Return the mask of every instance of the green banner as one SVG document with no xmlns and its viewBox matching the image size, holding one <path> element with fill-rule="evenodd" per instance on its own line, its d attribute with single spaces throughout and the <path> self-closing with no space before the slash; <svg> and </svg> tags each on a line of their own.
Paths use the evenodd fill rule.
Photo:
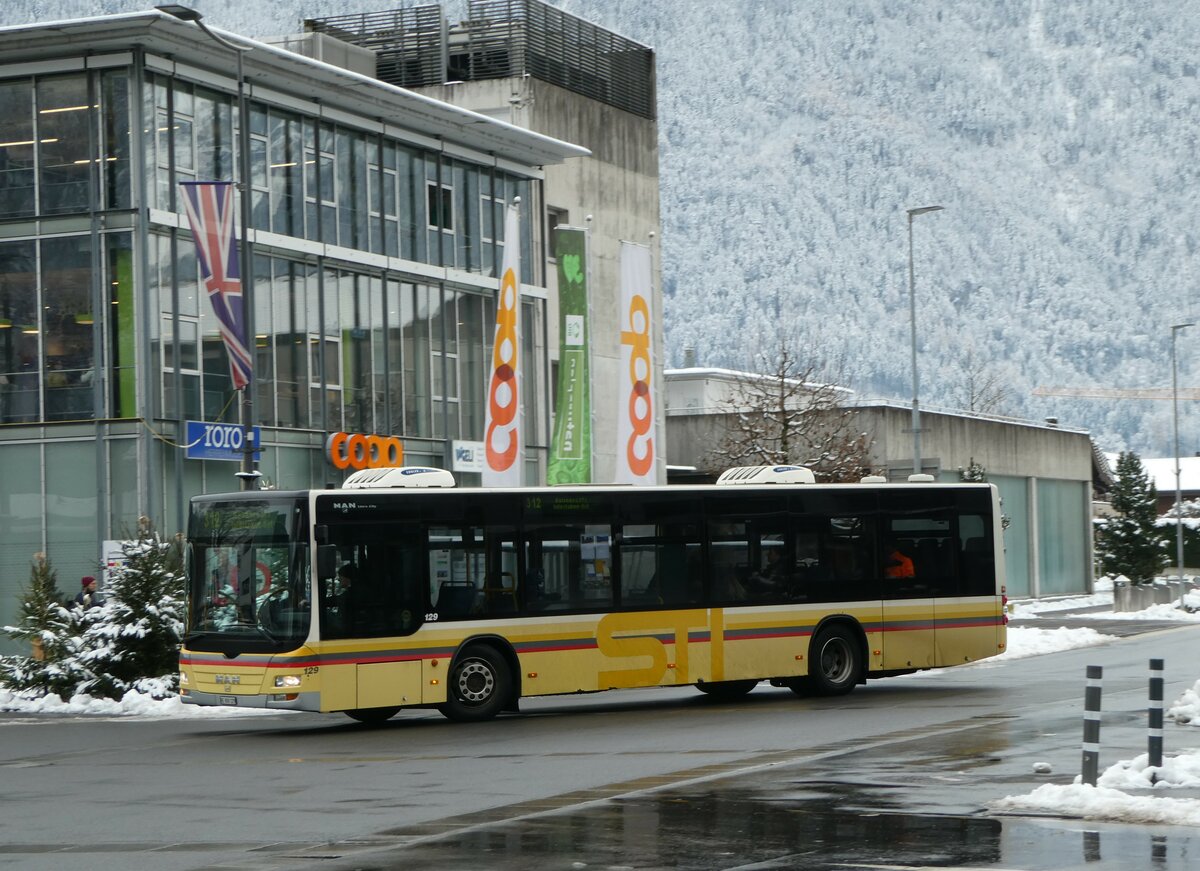
<svg viewBox="0 0 1200 871">
<path fill-rule="evenodd" d="M 591 413 L 587 275 L 587 245 L 586 230 L 555 228 L 555 252 L 558 268 L 559 322 L 560 343 L 555 425 L 548 462 L 547 479 L 548 484 L 590 483 L 592 475 L 591 452 Z"/>
</svg>

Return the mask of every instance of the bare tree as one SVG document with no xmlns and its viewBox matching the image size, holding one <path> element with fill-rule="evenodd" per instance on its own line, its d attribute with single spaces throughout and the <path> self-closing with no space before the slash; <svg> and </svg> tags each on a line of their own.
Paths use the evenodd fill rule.
<svg viewBox="0 0 1200 871">
<path fill-rule="evenodd" d="M 830 382 L 822 367 L 801 358 L 792 343 L 781 340 L 773 351 L 759 352 L 754 367 L 764 374 L 738 373 L 728 397 L 720 405 L 725 429 L 707 459 L 713 467 L 724 468 L 746 465 L 796 464 L 810 467 L 819 480 L 829 482 L 852 482 L 871 472 L 869 452 L 873 440 L 856 428 L 857 416 L 845 403 L 851 392 Z"/>
<path fill-rule="evenodd" d="M 950 394 L 952 402 L 960 408 L 976 414 L 1005 414 L 1011 402 L 1012 394 L 1008 379 L 996 368 L 970 350 L 967 350 L 957 381 Z"/>
</svg>

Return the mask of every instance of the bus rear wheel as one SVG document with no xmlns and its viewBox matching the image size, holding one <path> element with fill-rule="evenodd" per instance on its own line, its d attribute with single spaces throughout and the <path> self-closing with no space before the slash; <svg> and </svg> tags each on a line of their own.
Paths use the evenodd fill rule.
<svg viewBox="0 0 1200 871">
<path fill-rule="evenodd" d="M 467 647 L 460 655 L 452 668 L 447 691 L 447 702 L 438 709 L 447 718 L 458 721 L 480 721 L 493 718 L 502 710 L 510 696 L 512 683 L 509 667 L 501 654 L 492 647 L 481 645 Z"/>
<path fill-rule="evenodd" d="M 843 626 L 833 626 L 819 632 L 810 648 L 809 657 L 809 680 L 807 688 L 817 695 L 834 696 L 848 694 L 859 681 L 863 663 L 861 650 L 857 640 L 849 629 Z"/>
<path fill-rule="evenodd" d="M 366 725 L 379 725 L 395 716 L 402 709 L 399 707 L 379 707 L 350 710 L 345 712 L 348 717 Z"/>
<path fill-rule="evenodd" d="M 730 701 L 738 699 L 746 695 L 757 686 L 759 680 L 735 680 L 731 681 L 703 682 L 696 685 L 698 690 L 714 698 L 724 701 Z"/>
</svg>

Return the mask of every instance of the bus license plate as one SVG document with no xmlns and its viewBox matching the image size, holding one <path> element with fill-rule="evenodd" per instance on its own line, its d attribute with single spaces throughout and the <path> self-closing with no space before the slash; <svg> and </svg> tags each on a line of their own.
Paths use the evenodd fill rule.
<svg viewBox="0 0 1200 871">
<path fill-rule="evenodd" d="M 219 696 L 219 703 L 223 705 L 231 705 L 235 706 L 239 703 L 237 697 L 233 696 Z"/>
</svg>

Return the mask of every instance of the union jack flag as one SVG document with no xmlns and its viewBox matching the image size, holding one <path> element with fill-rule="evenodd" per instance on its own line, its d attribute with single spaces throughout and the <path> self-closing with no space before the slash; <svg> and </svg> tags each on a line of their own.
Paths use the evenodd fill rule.
<svg viewBox="0 0 1200 871">
<path fill-rule="evenodd" d="M 229 357 L 230 373 L 235 389 L 243 389 L 253 378 L 253 361 L 248 348 L 238 244 L 234 226 L 234 198 L 232 182 L 182 182 L 183 200 L 194 238 L 203 278 L 214 313 L 219 323 L 221 336 Z"/>
</svg>

